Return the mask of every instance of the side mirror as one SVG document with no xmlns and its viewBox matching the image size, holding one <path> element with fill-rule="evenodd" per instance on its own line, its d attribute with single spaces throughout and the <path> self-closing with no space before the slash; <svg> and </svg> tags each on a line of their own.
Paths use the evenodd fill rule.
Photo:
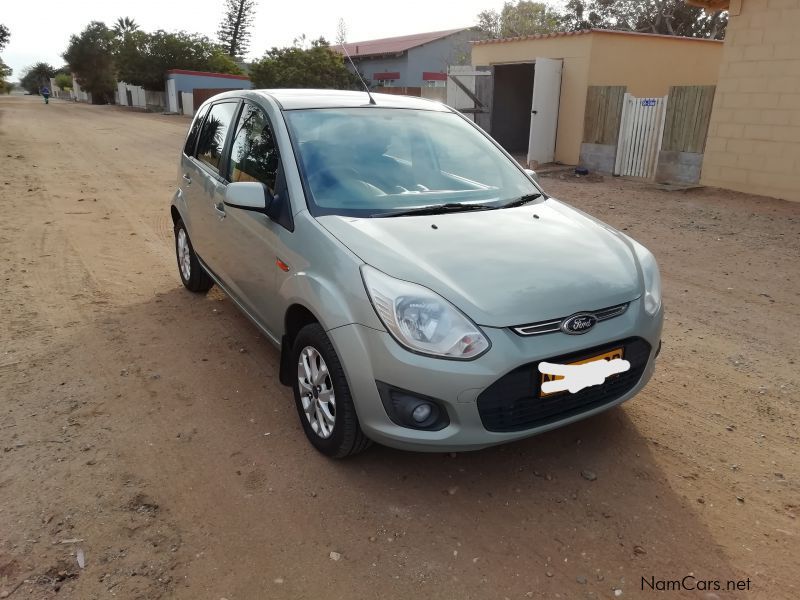
<svg viewBox="0 0 800 600">
<path fill-rule="evenodd" d="M 526 174 L 527 174 L 537 183 L 539 183 L 539 181 L 537 173 L 533 170 L 529 169 L 525 169 Z"/>
<path fill-rule="evenodd" d="M 272 199 L 271 195 L 265 185 L 259 182 L 234 182 L 227 185 L 225 193 L 224 204 L 231 207 L 265 213 Z"/>
</svg>

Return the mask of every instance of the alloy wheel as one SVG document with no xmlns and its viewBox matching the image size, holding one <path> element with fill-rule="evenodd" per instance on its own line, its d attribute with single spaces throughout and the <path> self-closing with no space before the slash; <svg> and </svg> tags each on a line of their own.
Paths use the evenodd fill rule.
<svg viewBox="0 0 800 600">
<path fill-rule="evenodd" d="M 189 281 L 191 274 L 191 253 L 188 240 L 188 236 L 183 228 L 178 230 L 177 240 L 178 262 L 182 274 L 185 280 Z"/>
<path fill-rule="evenodd" d="M 336 403 L 332 380 L 326 364 L 320 353 L 313 346 L 305 346 L 300 353 L 298 363 L 298 383 L 303 410 L 311 428 L 320 438 L 327 439 L 332 435 L 334 429 L 336 416 Z"/>
</svg>

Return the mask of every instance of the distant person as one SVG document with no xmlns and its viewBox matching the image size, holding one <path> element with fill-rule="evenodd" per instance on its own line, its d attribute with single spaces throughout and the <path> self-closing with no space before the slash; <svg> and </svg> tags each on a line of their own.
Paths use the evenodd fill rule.
<svg viewBox="0 0 800 600">
<path fill-rule="evenodd" d="M 40 95 L 44 98 L 45 104 L 49 104 L 50 90 L 47 86 L 43 86 L 40 90 Z"/>
</svg>

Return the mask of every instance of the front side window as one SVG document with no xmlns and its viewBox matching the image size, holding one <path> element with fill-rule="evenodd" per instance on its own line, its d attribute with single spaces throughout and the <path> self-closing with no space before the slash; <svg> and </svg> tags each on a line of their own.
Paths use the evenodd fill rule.
<svg viewBox="0 0 800 600">
<path fill-rule="evenodd" d="M 197 158 L 211 168 L 215 173 L 219 173 L 221 160 L 228 131 L 238 104 L 237 102 L 224 102 L 212 106 L 198 137 L 197 152 Z"/>
<path fill-rule="evenodd" d="M 366 217 L 384 215 L 413 208 L 435 206 L 451 203 L 484 204 L 494 209 L 527 195 L 537 194 L 539 190 L 516 164 L 497 148 L 491 140 L 454 112 L 366 107 L 361 108 L 312 109 L 285 111 L 285 115 L 306 184 L 309 209 L 314 215 L 334 214 Z"/>
<path fill-rule="evenodd" d="M 250 104 L 245 104 L 236 128 L 231 148 L 230 165 L 229 173 L 231 182 L 256 181 L 265 184 L 274 196 L 276 192 L 276 182 L 280 159 L 277 145 L 272 129 L 266 116 L 261 110 Z"/>
</svg>

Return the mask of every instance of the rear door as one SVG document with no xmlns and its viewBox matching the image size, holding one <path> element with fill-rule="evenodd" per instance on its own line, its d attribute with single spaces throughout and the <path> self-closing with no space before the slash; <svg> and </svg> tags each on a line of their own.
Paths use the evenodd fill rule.
<svg viewBox="0 0 800 600">
<path fill-rule="evenodd" d="M 220 225 L 225 216 L 223 203 L 226 183 L 224 172 L 227 158 L 226 145 L 239 104 L 239 100 L 227 100 L 212 104 L 198 134 L 195 156 L 186 172 L 191 182 L 187 181 L 187 203 L 189 207 L 189 234 L 194 250 L 213 273 L 225 281 L 227 277 L 222 266 L 222 255 L 225 249 L 220 240 Z"/>
<path fill-rule="evenodd" d="M 281 330 L 283 311 L 277 300 L 278 262 L 281 258 L 282 239 L 291 235 L 293 227 L 287 187 L 285 181 L 280 152 L 270 120 L 264 111 L 253 103 L 245 101 L 233 132 L 230 151 L 225 172 L 229 182 L 261 182 L 272 198 L 267 214 L 233 207 L 225 205 L 226 217 L 222 225 L 221 241 L 225 246 L 220 267 L 226 274 L 231 290 L 250 313 L 265 327 L 273 333 Z"/>
<path fill-rule="evenodd" d="M 190 128 L 185 144 L 181 159 L 178 183 L 181 194 L 189 210 L 182 216 L 190 237 L 194 236 L 193 231 L 192 209 L 195 197 L 195 189 L 191 186 L 195 180 L 199 180 L 199 171 L 196 162 L 196 151 L 199 134 L 210 105 L 206 105 L 199 110 Z"/>
</svg>

